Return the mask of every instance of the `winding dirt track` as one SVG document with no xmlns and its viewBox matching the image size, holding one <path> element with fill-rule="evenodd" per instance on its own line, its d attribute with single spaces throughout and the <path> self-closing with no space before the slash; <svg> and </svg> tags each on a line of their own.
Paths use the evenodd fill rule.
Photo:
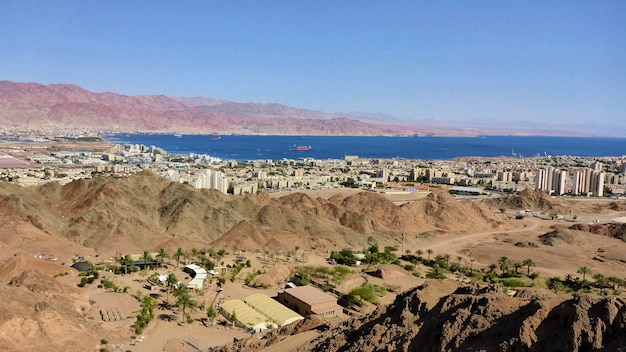
<svg viewBox="0 0 626 352">
<path fill-rule="evenodd" d="M 527 218 L 526 222 L 531 222 L 530 226 L 526 226 L 511 230 L 498 230 L 482 231 L 474 233 L 459 235 L 450 234 L 439 238 L 435 238 L 432 242 L 428 244 L 428 248 L 435 250 L 444 247 L 445 249 L 457 252 L 461 248 L 469 243 L 475 242 L 480 239 L 493 235 L 505 233 L 516 233 L 536 230 L 540 226 L 541 220 L 534 218 Z"/>
</svg>

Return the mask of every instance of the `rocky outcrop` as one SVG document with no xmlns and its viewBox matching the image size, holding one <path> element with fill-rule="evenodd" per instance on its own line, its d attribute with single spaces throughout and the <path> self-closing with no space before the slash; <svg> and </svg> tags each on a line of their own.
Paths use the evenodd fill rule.
<svg viewBox="0 0 626 352">
<path fill-rule="evenodd" d="M 427 287 L 419 287 L 398 297 L 393 304 L 379 309 L 370 315 L 330 330 L 300 349 L 319 351 L 614 351 L 626 349 L 626 305 L 622 298 L 582 294 L 574 298 L 541 293 L 524 298 L 508 297 L 497 286 L 461 286 L 453 292 L 443 296 L 433 306 L 422 299 L 422 293 Z"/>
</svg>

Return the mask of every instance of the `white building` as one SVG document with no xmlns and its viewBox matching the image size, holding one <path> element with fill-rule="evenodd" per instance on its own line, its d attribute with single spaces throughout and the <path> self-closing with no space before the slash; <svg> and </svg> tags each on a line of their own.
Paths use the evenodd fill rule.
<svg viewBox="0 0 626 352">
<path fill-rule="evenodd" d="M 548 194 L 556 193 L 558 195 L 563 195 L 565 192 L 565 183 L 567 176 L 567 172 L 563 170 L 559 170 L 552 167 L 545 169 L 539 169 L 536 171 L 535 184 L 535 188 L 540 190 L 544 190 Z"/>
<path fill-rule="evenodd" d="M 192 186 L 196 188 L 201 188 L 214 189 L 226 194 L 229 186 L 229 179 L 221 172 L 215 170 L 207 169 L 203 169 L 197 176 L 197 178 L 192 182 Z"/>
<path fill-rule="evenodd" d="M 584 194 L 602 197 L 604 189 L 605 173 L 600 171 L 595 171 L 589 168 L 579 169 L 574 171 L 573 175 L 573 179 L 572 194 L 575 195 Z"/>
</svg>

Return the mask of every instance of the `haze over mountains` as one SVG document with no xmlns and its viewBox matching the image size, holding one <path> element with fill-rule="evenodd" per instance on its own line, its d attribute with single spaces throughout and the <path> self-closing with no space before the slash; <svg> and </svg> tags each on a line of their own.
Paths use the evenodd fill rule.
<svg viewBox="0 0 626 352">
<path fill-rule="evenodd" d="M 331 113 L 286 106 L 275 103 L 241 103 L 212 98 L 196 97 L 190 98 L 180 97 L 176 98 L 159 95 L 148 95 L 128 96 L 109 92 L 95 93 L 73 84 L 61 84 L 43 85 L 35 83 L 19 83 L 0 80 L 0 118 L 5 125 L 16 125 L 29 127 L 50 126 L 80 127 L 123 132 L 190 133 L 302 135 L 421 135 L 460 136 L 489 135 L 582 135 L 586 133 L 553 127 L 549 129 L 531 128 L 518 125 L 513 129 L 501 124 L 496 127 L 469 127 L 429 121 L 417 123 L 376 113 Z"/>
</svg>

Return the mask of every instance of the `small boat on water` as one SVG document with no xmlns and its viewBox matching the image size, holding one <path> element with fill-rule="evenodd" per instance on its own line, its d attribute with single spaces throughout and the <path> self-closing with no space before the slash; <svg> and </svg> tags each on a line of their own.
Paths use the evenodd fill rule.
<svg viewBox="0 0 626 352">
<path fill-rule="evenodd" d="M 210 140 L 215 141 L 221 140 L 221 136 L 213 136 L 209 138 Z"/>
<path fill-rule="evenodd" d="M 294 146 L 293 150 L 298 151 L 308 151 L 312 150 L 312 147 L 310 146 Z"/>
<path fill-rule="evenodd" d="M 182 138 L 182 134 L 177 134 L 179 133 L 173 135 L 177 138 Z"/>
</svg>

